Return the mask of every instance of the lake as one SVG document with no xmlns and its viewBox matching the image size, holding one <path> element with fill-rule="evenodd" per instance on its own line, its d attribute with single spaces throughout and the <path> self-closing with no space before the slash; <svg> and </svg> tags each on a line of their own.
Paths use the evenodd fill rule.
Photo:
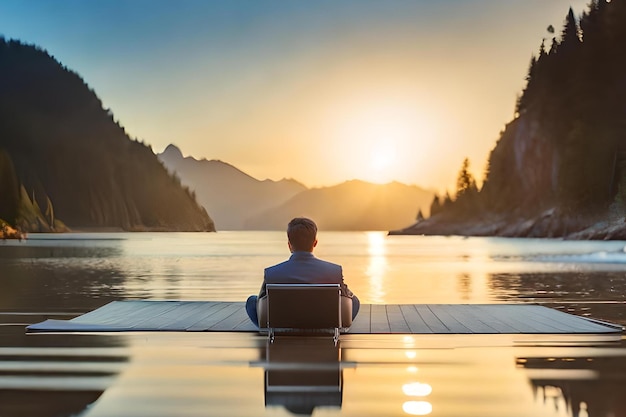
<svg viewBox="0 0 626 417">
<path fill-rule="evenodd" d="M 263 268 L 288 258 L 285 232 L 221 232 L 217 233 L 111 233 L 31 234 L 26 242 L 0 241 L 0 416 L 258 416 L 320 415 L 389 416 L 425 415 L 440 416 L 613 416 L 626 415 L 626 339 L 622 336 L 439 335 L 419 336 L 347 335 L 336 347 L 324 340 L 291 337 L 270 346 L 262 335 L 250 334 L 206 333 L 127 333 L 25 334 L 25 326 L 49 318 L 68 319 L 114 300 L 131 299 L 241 301 L 259 290 Z M 392 236 L 380 232 L 320 232 L 316 256 L 343 265 L 345 280 L 363 303 L 537 303 L 575 314 L 626 325 L 626 242 L 599 242 L 528 239 Z"/>
</svg>

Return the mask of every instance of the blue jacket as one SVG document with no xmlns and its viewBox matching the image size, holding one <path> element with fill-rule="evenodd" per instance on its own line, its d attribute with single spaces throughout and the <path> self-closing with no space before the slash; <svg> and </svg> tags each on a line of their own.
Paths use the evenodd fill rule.
<svg viewBox="0 0 626 417">
<path fill-rule="evenodd" d="M 315 257 L 312 252 L 299 251 L 293 252 L 288 260 L 273 266 L 266 268 L 264 274 L 264 281 L 260 291 L 259 298 L 266 295 L 266 284 L 300 284 L 304 283 L 321 284 L 340 284 L 342 295 L 349 297 L 354 296 L 348 288 L 343 279 L 342 267 L 340 265 L 325 261 Z"/>
</svg>

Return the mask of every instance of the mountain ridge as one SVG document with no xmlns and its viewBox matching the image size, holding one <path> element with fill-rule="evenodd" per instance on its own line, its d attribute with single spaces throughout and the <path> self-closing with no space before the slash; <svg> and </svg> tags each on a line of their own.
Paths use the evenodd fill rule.
<svg viewBox="0 0 626 417">
<path fill-rule="evenodd" d="M 179 148 L 171 143 L 158 157 L 170 172 L 179 177 L 181 181 L 193 190 L 199 201 L 212 216 L 218 230 L 244 230 L 244 222 L 251 210 L 263 210 L 271 207 L 306 189 L 304 185 L 292 179 L 285 179 L 277 181 L 269 180 L 259 180 L 244 172 L 229 163 L 218 160 L 197 159 L 190 156 L 184 157 Z"/>
<path fill-rule="evenodd" d="M 301 216 L 314 218 L 320 228 L 327 230 L 344 231 L 391 230 L 414 220 L 419 211 L 427 212 L 429 203 L 435 193 L 413 185 L 408 185 L 395 181 L 385 184 L 376 184 L 361 180 L 352 179 L 333 186 L 314 188 L 302 192 L 280 205 L 250 218 L 246 223 L 247 228 L 259 230 L 282 230 L 290 218 Z"/>
<path fill-rule="evenodd" d="M 218 229 L 223 229 L 220 224 L 233 227 L 237 230 L 283 230 L 291 218 L 304 215 L 313 218 L 321 228 L 328 230 L 388 230 L 392 227 L 398 227 L 414 219 L 419 210 L 426 211 L 434 192 L 394 181 L 387 184 L 375 184 L 360 180 L 349 180 L 332 186 L 308 188 L 294 179 L 270 180 L 258 180 L 230 164 L 220 161 L 184 157 L 179 148 L 171 143 L 159 156 L 171 172 L 180 177 L 182 182 L 194 190 L 200 202 L 208 201 L 206 208 L 213 215 Z M 222 169 L 221 175 L 234 174 L 240 178 L 221 178 L 220 184 L 211 186 L 217 169 Z M 276 188 L 291 185 L 290 192 L 276 194 Z M 236 184 L 241 178 L 246 178 L 247 185 Z"/>
</svg>

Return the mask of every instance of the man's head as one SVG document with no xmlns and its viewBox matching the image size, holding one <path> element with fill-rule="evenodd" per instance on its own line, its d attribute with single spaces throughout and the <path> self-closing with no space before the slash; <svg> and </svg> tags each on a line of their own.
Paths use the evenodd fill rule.
<svg viewBox="0 0 626 417">
<path fill-rule="evenodd" d="M 301 251 L 305 251 L 312 252 L 317 243 L 316 234 L 317 236 L 317 227 L 314 221 L 307 218 L 294 218 L 288 223 L 287 232 L 289 247 L 292 252 Z"/>
</svg>

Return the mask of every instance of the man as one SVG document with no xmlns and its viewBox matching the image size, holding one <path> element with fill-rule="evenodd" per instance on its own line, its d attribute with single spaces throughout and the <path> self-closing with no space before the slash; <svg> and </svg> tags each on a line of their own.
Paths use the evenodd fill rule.
<svg viewBox="0 0 626 417">
<path fill-rule="evenodd" d="M 319 284 L 339 284 L 341 288 L 341 295 L 352 299 L 352 319 L 354 319 L 359 311 L 360 303 L 357 297 L 352 293 L 344 282 L 341 266 L 316 258 L 312 253 L 317 243 L 317 226 L 313 221 L 307 218 L 294 218 L 289 223 L 287 228 L 288 246 L 292 254 L 287 261 L 265 269 L 262 287 L 258 296 L 253 295 L 249 297 L 246 303 L 246 311 L 252 322 L 258 327 L 259 323 L 257 304 L 266 294 L 266 284 L 300 284 L 304 283 Z"/>
</svg>

